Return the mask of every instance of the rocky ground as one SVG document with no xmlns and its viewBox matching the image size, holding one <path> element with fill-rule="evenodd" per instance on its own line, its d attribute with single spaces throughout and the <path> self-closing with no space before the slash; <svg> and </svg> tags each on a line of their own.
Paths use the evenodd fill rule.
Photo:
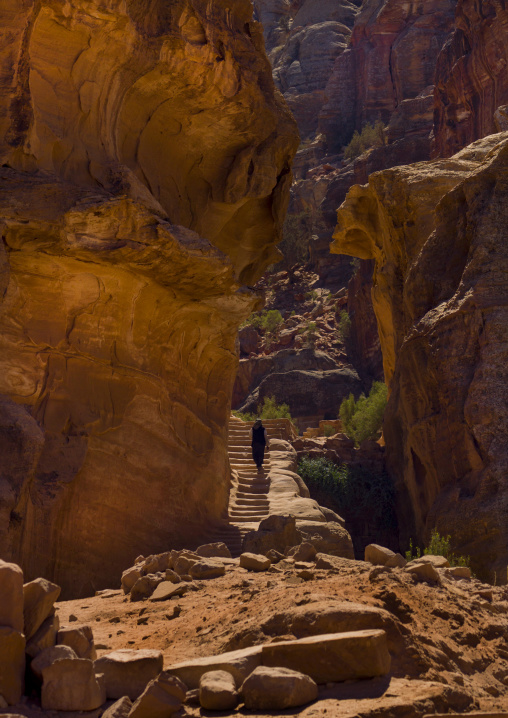
<svg viewBox="0 0 508 718">
<path fill-rule="evenodd" d="M 240 364 L 233 394 L 233 409 L 253 413 L 266 396 L 274 396 L 277 403 L 288 403 L 293 418 L 300 431 L 318 424 L 320 419 L 336 419 L 342 399 L 352 392 L 356 396 L 371 384 L 362 381 L 349 356 L 349 341 L 350 323 L 348 311 L 348 291 L 346 286 L 334 293 L 320 285 L 319 278 L 308 264 L 266 275 L 255 287 L 265 298 L 264 311 L 279 310 L 284 320 L 273 332 L 260 330 L 249 324 L 239 330 Z"/>
<path fill-rule="evenodd" d="M 433 713 L 508 710 L 508 589 L 488 586 L 477 581 L 454 578 L 447 568 L 437 568 L 436 582 L 406 570 L 318 554 L 312 565 L 303 567 L 288 557 L 264 571 L 254 572 L 240 567 L 239 560 L 225 559 L 225 575 L 214 579 L 188 582 L 188 590 L 183 596 L 161 601 L 145 600 L 133 601 L 118 588 L 93 597 L 55 604 L 61 626 L 91 625 L 99 658 L 118 648 L 155 649 L 163 652 L 165 668 L 181 662 L 253 646 L 321 634 L 371 628 L 385 629 L 392 660 L 390 675 L 368 680 L 320 685 L 318 699 L 297 711 L 299 715 L 355 717 L 414 718 Z M 30 698 L 8 711 L 30 717 L 41 714 L 35 699 Z M 179 715 L 203 715 L 192 694 Z M 222 715 L 243 714 L 243 705 Z M 265 715 L 267 711 L 253 711 L 248 715 Z M 103 709 L 88 715 L 99 716 Z M 51 716 L 70 714 L 51 712 Z"/>
</svg>

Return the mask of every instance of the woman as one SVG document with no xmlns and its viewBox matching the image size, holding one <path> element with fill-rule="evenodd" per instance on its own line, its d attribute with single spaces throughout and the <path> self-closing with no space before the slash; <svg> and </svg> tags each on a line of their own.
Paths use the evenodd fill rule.
<svg viewBox="0 0 508 718">
<path fill-rule="evenodd" d="M 263 426 L 261 419 L 257 419 L 254 424 L 251 430 L 251 435 L 252 457 L 259 471 L 261 470 L 264 458 L 265 448 L 270 446 L 266 430 Z"/>
</svg>

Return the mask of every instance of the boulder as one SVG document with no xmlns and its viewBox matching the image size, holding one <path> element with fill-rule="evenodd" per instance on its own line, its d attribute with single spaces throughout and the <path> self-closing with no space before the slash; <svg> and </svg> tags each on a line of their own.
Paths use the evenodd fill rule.
<svg viewBox="0 0 508 718">
<path fill-rule="evenodd" d="M 399 651 L 403 648 L 403 640 L 395 619 L 390 612 L 384 609 L 351 601 L 335 601 L 318 601 L 291 608 L 282 612 L 277 612 L 260 626 L 266 635 L 276 636 L 286 634 L 294 634 L 298 639 L 323 634 L 334 634 L 354 631 L 378 629 L 384 630 L 387 635 L 388 646 L 390 650 Z"/>
<path fill-rule="evenodd" d="M 413 565 L 427 563 L 432 564 L 436 568 L 450 568 L 450 563 L 444 556 L 428 554 L 420 557 L 411 561 L 408 565 Z"/>
<path fill-rule="evenodd" d="M 190 690 L 197 689 L 202 675 L 211 671 L 226 671 L 232 675 L 235 680 L 236 685 L 241 685 L 250 673 L 261 664 L 262 646 L 256 646 L 216 655 L 193 659 L 170 666 L 167 672 L 180 678 Z"/>
<path fill-rule="evenodd" d="M 440 580 L 439 574 L 433 564 L 429 562 L 415 563 L 411 562 L 406 565 L 404 570 L 418 578 L 419 580 L 435 582 L 439 582 Z"/>
<path fill-rule="evenodd" d="M 225 566 L 221 562 L 210 560 L 201 560 L 192 565 L 189 570 L 189 575 L 194 579 L 212 579 L 225 575 Z"/>
<path fill-rule="evenodd" d="M 25 666 L 25 638 L 23 634 L 8 626 L 0 626 L 0 695 L 2 695 L 9 705 L 15 705 L 20 701 L 24 688 Z"/>
<path fill-rule="evenodd" d="M 143 566 L 139 564 L 129 568 L 122 573 L 121 582 L 122 587 L 125 594 L 128 594 L 137 581 L 143 576 Z"/>
<path fill-rule="evenodd" d="M 189 590 L 188 583 L 182 582 L 175 584 L 171 581 L 162 581 L 157 587 L 151 596 L 150 601 L 156 602 L 170 599 L 177 596 L 181 596 Z"/>
<path fill-rule="evenodd" d="M 77 659 L 78 657 L 74 650 L 68 646 L 64 645 L 56 645 L 42 650 L 32 661 L 30 666 L 33 673 L 38 679 L 42 681 L 43 669 L 49 666 L 57 660 L 61 660 L 65 658 L 70 659 Z"/>
<path fill-rule="evenodd" d="M 33 581 L 28 583 L 23 586 L 24 633 L 27 641 L 33 636 L 52 612 L 55 601 L 58 599 L 61 590 L 59 586 L 43 578 L 38 578 Z"/>
<path fill-rule="evenodd" d="M 168 581 L 174 584 L 179 583 L 181 579 L 180 578 L 180 577 L 176 572 L 171 569 L 166 569 L 166 570 L 164 574 L 165 581 Z"/>
<path fill-rule="evenodd" d="M 387 674 L 390 669 L 390 655 L 388 651 L 386 633 L 382 630 L 363 630 L 357 631 L 313 636 L 298 640 L 267 644 L 262 647 L 262 664 L 266 666 L 282 666 L 308 674 L 318 683 L 323 683 L 375 677 Z"/>
<path fill-rule="evenodd" d="M 164 581 L 164 577 L 161 575 L 149 574 L 139 578 L 132 587 L 130 593 L 130 600 L 134 602 L 142 600 L 151 596 L 159 584 Z"/>
<path fill-rule="evenodd" d="M 275 564 L 285 558 L 284 554 L 281 553 L 273 549 L 271 549 L 265 554 L 270 560 L 272 564 Z"/>
<path fill-rule="evenodd" d="M 466 566 L 458 566 L 454 567 L 451 567 L 445 571 L 447 577 L 451 577 L 457 579 L 471 579 L 472 573 L 470 568 Z"/>
<path fill-rule="evenodd" d="M 388 558 L 386 562 L 385 566 L 389 568 L 404 568 L 407 564 L 407 560 L 399 553 L 395 553 L 394 556 Z"/>
<path fill-rule="evenodd" d="M 161 651 L 149 649 L 138 650 L 134 649 L 120 649 L 102 656 L 95 661 L 95 671 L 104 675 L 107 699 L 117 699 L 127 695 L 132 700 L 136 700 L 143 692 L 149 683 L 159 675 L 163 668 L 163 657 Z"/>
<path fill-rule="evenodd" d="M 312 544 L 307 542 L 304 542 L 299 545 L 290 549 L 287 556 L 293 557 L 296 561 L 311 562 L 315 559 L 317 552 L 316 548 Z"/>
<path fill-rule="evenodd" d="M 106 691 L 103 676 L 95 674 L 93 662 L 87 659 L 75 658 L 64 658 L 55 661 L 42 669 L 42 675 L 43 681 L 41 695 L 41 705 L 44 710 L 73 711 L 90 711 L 98 708 L 106 702 Z"/>
<path fill-rule="evenodd" d="M 389 549 L 376 544 L 370 544 L 365 547 L 365 561 L 370 563 L 374 565 L 386 565 L 387 561 L 395 556 L 395 552 L 394 552 Z"/>
<path fill-rule="evenodd" d="M 318 552 L 345 558 L 354 559 L 354 553 L 352 541 L 348 532 L 338 523 L 332 522 L 298 521 L 298 528 L 302 536 L 302 540 L 313 545 Z"/>
<path fill-rule="evenodd" d="M 57 641 L 57 634 L 60 627 L 59 616 L 55 614 L 48 617 L 34 635 L 28 642 L 26 646 L 26 654 L 33 658 L 39 654 L 44 649 L 54 646 Z"/>
<path fill-rule="evenodd" d="M 95 649 L 93 633 L 91 626 L 82 624 L 71 627 L 62 628 L 58 631 L 57 638 L 57 644 L 71 647 L 75 652 L 79 658 L 85 658 L 93 661 L 96 657 L 96 649 Z"/>
<path fill-rule="evenodd" d="M 132 708 L 132 701 L 128 696 L 124 696 L 118 700 L 114 703 L 102 714 L 102 718 L 128 718 L 130 712 Z"/>
<path fill-rule="evenodd" d="M 309 676 L 297 671 L 280 667 L 268 667 L 260 666 L 251 673 L 241 687 L 241 694 L 247 709 L 252 710 L 260 710 L 274 711 L 304 705 L 316 699 L 318 694 L 317 684 Z"/>
<path fill-rule="evenodd" d="M 136 701 L 132 707 L 129 718 L 166 718 L 179 710 L 185 698 L 187 689 L 185 685 L 181 680 L 165 671 L 155 679 L 150 682 L 143 693 Z"/>
<path fill-rule="evenodd" d="M 21 569 L 18 565 L 0 560 L 0 626 L 10 627 L 16 631 L 22 633 L 24 632 L 23 606 L 23 573 Z"/>
<path fill-rule="evenodd" d="M 231 553 L 226 544 L 222 542 L 217 542 L 213 543 L 205 544 L 197 548 L 195 554 L 202 557 L 211 558 L 216 557 L 227 558 L 231 558 Z"/>
<path fill-rule="evenodd" d="M 190 575 L 190 567 L 198 561 L 200 557 L 193 558 L 185 555 L 181 555 L 174 563 L 174 570 L 180 577 L 184 575 Z"/>
<path fill-rule="evenodd" d="M 300 544 L 302 540 L 302 535 L 296 527 L 296 520 L 294 516 L 290 515 L 271 515 L 260 522 L 258 530 L 246 533 L 242 543 L 242 551 L 251 553 L 264 554 L 273 549 L 281 553 L 285 553 L 286 548 Z"/>
<path fill-rule="evenodd" d="M 234 678 L 229 672 L 221 670 L 204 673 L 201 677 L 199 684 L 199 700 L 201 707 L 207 710 L 212 710 L 225 711 L 234 709 L 238 705 L 239 697 Z"/>
<path fill-rule="evenodd" d="M 240 567 L 245 568 L 251 571 L 265 571 L 269 568 L 271 564 L 270 559 L 263 555 L 256 554 L 245 552 L 240 555 Z"/>
<path fill-rule="evenodd" d="M 143 562 L 143 574 L 162 572 L 169 568 L 173 567 L 172 551 L 162 552 L 164 553 L 148 556 Z"/>
</svg>

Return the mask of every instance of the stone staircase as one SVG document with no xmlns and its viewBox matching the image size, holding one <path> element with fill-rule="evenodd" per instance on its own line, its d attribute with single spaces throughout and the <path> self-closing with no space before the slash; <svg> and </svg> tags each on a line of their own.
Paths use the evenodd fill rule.
<svg viewBox="0 0 508 718">
<path fill-rule="evenodd" d="M 228 523 L 215 531 L 213 540 L 225 542 L 234 557 L 241 553 L 242 539 L 247 532 L 257 529 L 260 521 L 269 515 L 269 496 L 270 484 L 269 473 L 271 468 L 270 451 L 266 450 L 263 468 L 259 473 L 252 459 L 250 431 L 253 423 L 242 421 L 232 416 L 229 422 L 228 452 L 232 473 L 232 481 L 228 512 Z M 295 434 L 294 427 L 286 420 L 268 420 L 263 422 L 270 438 L 290 438 Z"/>
</svg>

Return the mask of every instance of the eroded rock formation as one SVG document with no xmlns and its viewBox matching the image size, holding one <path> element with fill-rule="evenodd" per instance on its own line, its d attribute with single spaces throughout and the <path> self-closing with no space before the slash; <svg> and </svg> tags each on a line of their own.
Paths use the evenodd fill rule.
<svg viewBox="0 0 508 718">
<path fill-rule="evenodd" d="M 0 467 L 1 512 L 4 519 L 0 555 L 21 561 L 27 578 L 43 573 L 77 596 L 109 584 L 136 555 L 195 541 L 226 512 L 230 471 L 226 449 L 227 418 L 236 366 L 235 337 L 238 324 L 252 310 L 255 298 L 242 284 L 254 282 L 274 258 L 291 179 L 289 165 L 297 143 L 295 124 L 274 88 L 259 25 L 252 21 L 251 3 L 138 0 L 65 3 L 10 0 L 1 4 L 0 190 L 1 268 L 0 341 L 1 453 L 13 459 Z"/>
<path fill-rule="evenodd" d="M 448 157 L 470 143 L 485 136 L 507 128 L 495 120 L 498 107 L 508 104 L 508 77 L 506 71 L 508 59 L 508 9 L 505 3 L 498 0 L 483 0 L 479 3 L 472 0 L 458 0 L 455 32 L 439 57 L 436 82 L 435 155 Z"/>
<path fill-rule="evenodd" d="M 426 540 L 434 525 L 443 535 L 452 534 L 458 554 L 471 555 L 474 566 L 480 574 L 505 583 L 508 558 L 508 499 L 506 438 L 508 427 L 506 371 L 508 338 L 508 304 L 506 227 L 508 223 L 507 205 L 508 133 L 502 133 L 478 141 L 451 158 L 383 171 L 372 175 L 367 186 L 352 188 L 340 210 L 332 250 L 376 261 L 373 296 L 383 354 L 385 373 L 391 392 L 385 420 L 387 461 L 398 483 L 403 544 L 409 537 L 414 519 L 419 540 Z"/>
</svg>

